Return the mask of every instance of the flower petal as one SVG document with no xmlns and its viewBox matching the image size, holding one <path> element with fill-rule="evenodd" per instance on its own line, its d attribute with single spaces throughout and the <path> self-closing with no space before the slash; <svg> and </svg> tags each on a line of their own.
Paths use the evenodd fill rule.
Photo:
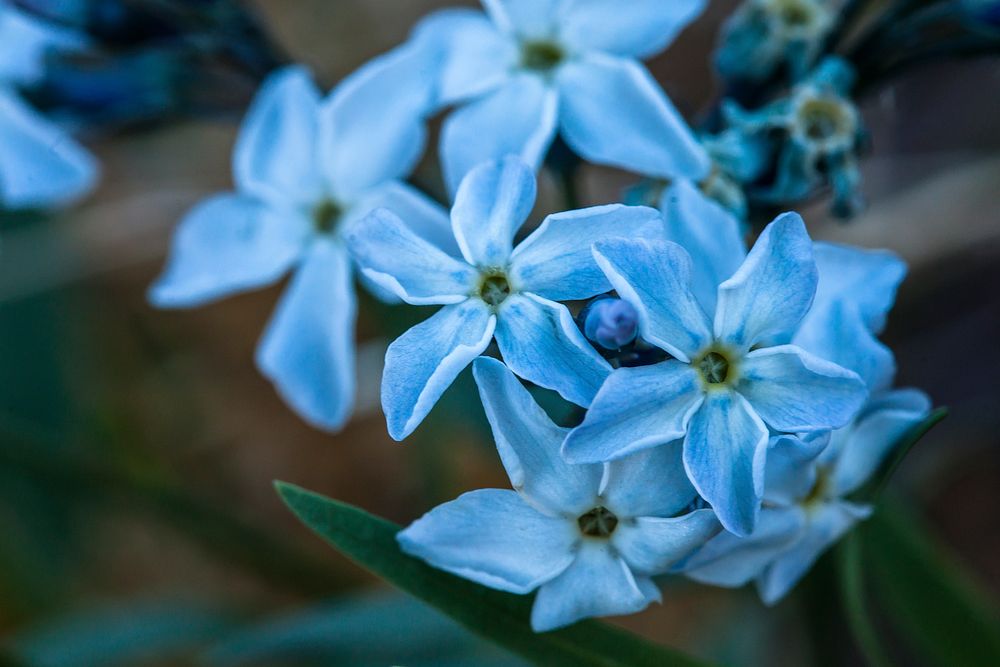
<svg viewBox="0 0 1000 667">
<path fill-rule="evenodd" d="M 833 491 L 839 496 L 848 495 L 867 481 L 905 434 L 923 420 L 930 411 L 931 403 L 926 395 L 916 390 L 898 390 L 880 396 L 867 406 L 862 417 L 849 427 L 836 434 L 841 443 L 832 478 Z"/>
<path fill-rule="evenodd" d="M 606 544 L 584 541 L 571 565 L 557 577 L 541 586 L 536 596 L 531 615 L 531 626 L 537 632 L 544 632 L 568 625 L 584 618 L 596 616 L 608 616 L 635 613 L 645 608 L 651 601 L 638 585 L 627 564 Z"/>
<path fill-rule="evenodd" d="M 619 167 L 650 176 L 699 179 L 707 174 L 710 164 L 707 154 L 695 138 L 689 127 L 645 68 L 632 60 L 592 53 L 564 65 L 557 74 L 561 103 L 559 121 L 561 134 L 571 148 L 588 161 Z"/>
<path fill-rule="evenodd" d="M 460 371 L 484 351 L 492 339 L 497 320 L 481 301 L 470 299 L 462 303 L 445 306 L 427 320 L 413 327 L 392 343 L 387 350 L 383 375 L 381 397 L 389 434 L 396 440 L 403 440 L 420 424 Z"/>
<path fill-rule="evenodd" d="M 564 0 L 483 0 L 483 4 L 497 26 L 506 32 L 528 38 L 540 38 L 550 36 L 557 24 L 559 8 Z"/>
<path fill-rule="evenodd" d="M 884 328 L 886 315 L 894 303 L 897 289 L 908 271 L 906 265 L 895 253 L 885 250 L 871 250 L 818 241 L 814 246 L 814 254 L 819 274 L 814 310 L 821 310 L 832 301 L 844 301 L 855 304 L 867 327 L 877 334 Z"/>
<path fill-rule="evenodd" d="M 746 536 L 753 531 L 759 512 L 763 490 L 768 433 L 764 424 L 744 398 L 738 392 L 722 390 L 710 392 L 699 410 L 693 415 L 684 444 L 684 461 L 689 477 L 701 496 L 710 503 L 725 528 L 736 535 Z"/>
<path fill-rule="evenodd" d="M 499 307 L 496 331 L 497 343 L 505 363 L 515 374 L 540 386 L 557 391 L 564 399 L 582 406 L 588 406 L 606 377 L 610 374 L 611 368 L 586 340 L 577 327 L 568 309 L 563 305 L 526 293 L 508 297 Z"/>
<path fill-rule="evenodd" d="M 757 588 L 763 602 L 768 605 L 773 605 L 786 595 L 809 569 L 822 553 L 835 543 L 859 520 L 866 518 L 871 513 L 869 508 L 849 503 L 837 502 L 824 505 L 808 515 L 808 523 L 797 541 L 785 549 L 762 573 L 757 580 Z"/>
<path fill-rule="evenodd" d="M 611 285 L 595 262 L 591 249 L 593 243 L 612 238 L 639 236 L 660 222 L 659 212 L 647 207 L 613 204 L 548 215 L 538 229 L 517 246 L 511 257 L 512 277 L 523 290 L 532 292 L 553 300 L 562 301 L 584 299 L 611 289 Z"/>
<path fill-rule="evenodd" d="M 354 330 L 356 315 L 356 302 L 353 290 L 350 260 L 344 247 L 328 240 L 322 240 L 313 244 L 282 298 L 258 346 L 256 360 L 263 374 L 272 381 L 283 398 L 305 419 L 316 427 L 331 430 L 339 430 L 350 416 L 355 395 Z"/>
<path fill-rule="evenodd" d="M 581 425 L 569 433 L 563 447 L 563 454 L 569 462 L 580 463 L 607 461 L 617 459 L 638 451 L 678 440 L 686 433 L 691 417 L 701 404 L 702 396 L 696 373 L 689 365 L 670 360 L 651 366 L 618 369 L 611 373 L 596 395 Z"/>
<path fill-rule="evenodd" d="M 441 162 L 445 180 L 450 192 L 456 192 L 463 178 L 477 165 L 509 155 L 520 156 L 533 170 L 539 167 L 556 132 L 558 94 L 539 77 L 523 74 L 514 76 L 494 91 L 452 112 L 444 122 L 440 143 Z"/>
<path fill-rule="evenodd" d="M 346 233 L 347 242 L 362 274 L 375 284 L 411 304 L 452 304 L 466 301 L 475 284 L 478 274 L 473 268 L 449 255 L 417 235 L 393 211 L 383 208 L 375 210 L 352 226 Z"/>
<path fill-rule="evenodd" d="M 696 493 L 688 478 L 682 462 L 682 448 L 678 442 L 665 446 L 649 448 L 610 462 L 606 466 L 605 476 L 601 488 L 601 496 L 610 510 L 620 517 L 639 517 L 644 516 L 673 517 L 691 504 L 696 499 Z"/>
<path fill-rule="evenodd" d="M 654 575 L 666 573 L 671 566 L 692 553 L 719 532 L 721 528 L 714 512 L 709 509 L 700 509 L 675 518 L 651 517 L 636 517 L 634 521 L 620 524 L 612 537 L 612 543 L 635 573 Z"/>
<path fill-rule="evenodd" d="M 627 11 L 623 11 L 620 0 L 570 0 L 564 7 L 560 33 L 562 39 L 580 49 L 596 50 L 644 59 L 665 49 L 685 27 L 701 14 L 706 4 L 706 0 L 674 0 L 668 3 L 661 0 L 630 0 Z"/>
<path fill-rule="evenodd" d="M 435 73 L 438 57 L 436 51 L 419 41 L 411 41 L 368 62 L 338 85 L 319 110 L 319 155 L 334 195 L 348 201 L 369 189 L 387 182 L 404 178 L 411 172 L 423 152 L 426 142 L 425 118 L 432 112 Z"/>
<path fill-rule="evenodd" d="M 435 201 L 412 186 L 400 181 L 390 181 L 366 193 L 347 213 L 348 218 L 343 222 L 344 230 L 350 229 L 352 224 L 378 208 L 386 208 L 398 216 L 414 234 L 450 255 L 460 257 L 460 252 L 455 240 L 448 211 Z"/>
<path fill-rule="evenodd" d="M 747 349 L 761 343 L 774 344 L 788 342 L 811 305 L 817 284 L 817 273 L 812 254 L 812 244 L 801 217 L 794 213 L 787 213 L 780 216 L 767 226 L 736 273 L 718 288 L 718 307 L 715 320 L 716 337 Z"/>
<path fill-rule="evenodd" d="M 534 205 L 537 191 L 534 172 L 524 163 L 513 156 L 481 164 L 467 174 L 457 193 L 451 215 L 454 235 L 463 255 L 469 264 L 481 267 L 505 267 L 510 256 L 514 235 L 528 217 Z"/>
<path fill-rule="evenodd" d="M 493 432 L 499 454 L 514 488 L 532 504 L 553 517 L 563 514 L 580 515 L 594 507 L 603 473 L 603 465 L 572 465 L 565 462 L 560 455 L 560 447 L 568 429 L 556 426 L 520 382 L 502 362 L 482 356 L 474 362 L 473 370 L 485 411 Z"/>
<path fill-rule="evenodd" d="M 17 96 L 0 89 L 0 196 L 0 208 L 14 209 L 57 206 L 72 203 L 92 190 L 98 178 L 99 168 L 95 159 L 66 132 L 23 103 Z"/>
<path fill-rule="evenodd" d="M 38 82 L 44 77 L 46 68 L 46 56 L 52 52 L 79 50 L 86 47 L 87 39 L 83 34 L 61 26 L 56 23 L 37 19 L 31 14 L 21 11 L 13 2 L 1 2 L 0 7 L 0 80 L 5 84 L 31 85 Z"/>
<path fill-rule="evenodd" d="M 574 558 L 571 549 L 578 534 L 567 520 L 545 516 L 527 504 L 512 490 L 480 489 L 463 494 L 455 500 L 436 507 L 398 534 L 397 541 L 405 553 L 422 559 L 435 567 L 492 588 L 514 593 L 525 594 L 558 576 L 572 564 Z"/>
<path fill-rule="evenodd" d="M 739 390 L 767 424 L 778 431 L 800 433 L 839 428 L 848 423 L 862 407 L 868 395 L 865 385 L 855 373 L 810 354 L 792 345 L 786 345 L 756 350 L 748 354 L 742 362 Z"/>
<path fill-rule="evenodd" d="M 661 201 L 661 209 L 664 215 L 666 238 L 678 244 L 687 251 L 696 265 L 692 272 L 692 291 L 706 313 L 715 313 L 718 286 L 733 275 L 745 259 L 747 250 L 740 222 L 728 211 L 702 193 L 691 181 L 682 179 L 676 181 L 664 191 Z"/>
<path fill-rule="evenodd" d="M 784 434 L 772 436 L 769 442 L 765 473 L 764 501 L 773 505 L 788 506 L 806 498 L 813 489 L 817 479 L 817 459 L 828 446 L 831 438 L 829 431 L 801 435 Z"/>
<path fill-rule="evenodd" d="M 743 538 L 727 532 L 719 533 L 682 565 L 681 571 L 689 578 L 702 583 L 725 587 L 739 587 L 748 583 L 762 572 L 766 566 L 799 538 L 806 526 L 805 514 L 799 507 L 787 508 L 762 509 L 756 527 L 751 535 Z"/>
<path fill-rule="evenodd" d="M 320 106 L 320 94 L 308 70 L 296 65 L 277 70 L 266 79 L 257 93 L 243 121 L 233 155 L 233 170 L 236 183 L 240 192 L 275 201 L 303 204 L 311 202 L 322 194 L 321 176 L 317 162 L 318 115 Z"/>
<path fill-rule="evenodd" d="M 170 256 L 164 272 L 151 288 L 148 297 L 153 305 L 164 308 L 197 306 L 230 294 L 260 287 L 278 280 L 301 255 L 306 236 L 307 221 L 296 219 L 295 213 L 274 209 L 259 200 L 232 194 L 223 194 L 211 198 L 196 206 L 182 221 L 174 234 Z"/>
<path fill-rule="evenodd" d="M 673 243 L 660 241 L 615 239 L 594 244 L 593 252 L 597 263 L 619 295 L 634 306 L 639 313 L 641 337 L 683 361 L 688 361 L 711 340 L 710 322 L 691 291 L 691 258 L 681 247 Z"/>
</svg>

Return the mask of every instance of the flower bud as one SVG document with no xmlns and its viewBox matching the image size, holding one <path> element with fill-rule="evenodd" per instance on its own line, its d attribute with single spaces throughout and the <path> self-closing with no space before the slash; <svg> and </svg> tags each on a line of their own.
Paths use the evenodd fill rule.
<svg viewBox="0 0 1000 667">
<path fill-rule="evenodd" d="M 589 304 L 584 320 L 584 334 L 588 339 L 609 350 L 616 350 L 634 341 L 637 335 L 638 323 L 638 314 L 634 307 L 626 301 L 615 298 L 604 298 Z"/>
</svg>

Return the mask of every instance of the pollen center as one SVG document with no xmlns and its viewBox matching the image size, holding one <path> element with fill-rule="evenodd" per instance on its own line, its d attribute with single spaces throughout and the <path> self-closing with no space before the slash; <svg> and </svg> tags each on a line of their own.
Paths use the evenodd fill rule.
<svg viewBox="0 0 1000 667">
<path fill-rule="evenodd" d="M 561 46 L 553 42 L 547 41 L 525 41 L 521 48 L 521 64 L 524 68 L 539 71 L 549 71 L 561 63 L 565 55 Z"/>
<path fill-rule="evenodd" d="M 592 509 L 578 518 L 578 524 L 581 532 L 586 536 L 604 538 L 609 537 L 615 530 L 619 522 L 617 516 L 603 506 L 599 506 Z"/>
<path fill-rule="evenodd" d="M 498 306 L 511 294 L 511 287 L 505 275 L 501 274 L 488 274 L 482 278 L 479 290 L 479 295 L 482 300 L 492 307 Z"/>
<path fill-rule="evenodd" d="M 698 369 L 708 384 L 722 384 L 726 382 L 729 377 L 730 371 L 730 364 L 727 358 L 718 352 L 712 351 L 704 355 L 697 364 Z"/>
<path fill-rule="evenodd" d="M 334 231 L 344 211 L 337 202 L 329 199 L 325 199 L 315 206 L 312 212 L 312 220 L 315 231 L 320 234 L 329 234 Z"/>
<path fill-rule="evenodd" d="M 799 109 L 798 114 L 805 136 L 815 141 L 823 141 L 849 133 L 851 121 L 848 115 L 837 100 L 817 98 L 805 101 Z"/>
</svg>

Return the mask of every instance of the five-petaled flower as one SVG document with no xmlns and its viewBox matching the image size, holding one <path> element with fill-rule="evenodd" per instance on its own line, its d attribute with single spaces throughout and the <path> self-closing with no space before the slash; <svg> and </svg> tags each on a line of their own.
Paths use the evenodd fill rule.
<svg viewBox="0 0 1000 667">
<path fill-rule="evenodd" d="M 640 336 L 675 357 L 650 367 L 617 369 L 600 388 L 582 425 L 568 436 L 563 451 L 570 462 L 609 461 L 642 449 L 682 440 L 684 465 L 698 493 L 712 505 L 727 530 L 744 536 L 753 530 L 760 509 L 769 430 L 792 433 L 815 432 L 841 427 L 853 418 L 868 393 L 857 374 L 788 343 L 813 301 L 818 278 L 811 243 L 800 216 L 786 213 L 767 226 L 739 268 L 713 294 L 692 292 L 692 259 L 682 247 L 670 241 L 617 240 L 595 243 L 594 256 L 619 295 L 633 303 L 640 315 Z"/>
<path fill-rule="evenodd" d="M 603 239 L 640 234 L 659 223 L 659 214 L 651 208 L 619 205 L 601 206 L 551 215 L 515 249 L 512 240 L 534 207 L 536 186 L 533 170 L 517 158 L 511 157 L 478 166 L 463 180 L 451 212 L 452 227 L 461 255 L 457 257 L 414 235 L 397 215 L 385 210 L 376 211 L 348 232 L 350 246 L 364 277 L 411 304 L 439 304 L 445 307 L 389 345 L 382 383 L 382 402 L 391 437 L 403 439 L 418 426 L 460 371 L 485 350 L 494 337 L 506 364 L 520 377 L 558 392 L 567 400 L 586 407 L 612 368 L 592 347 L 576 326 L 568 309 L 557 301 L 585 299 L 611 289 L 591 254 L 591 244 Z"/>
<path fill-rule="evenodd" d="M 570 465 L 558 453 L 567 429 L 555 426 L 517 379 L 498 361 L 486 357 L 475 361 L 474 372 L 501 459 L 515 491 L 488 489 L 472 491 L 431 511 L 397 535 L 403 550 L 437 567 L 493 588 L 523 595 L 537 589 L 530 622 L 536 631 L 551 630 L 587 617 L 635 613 L 661 597 L 653 578 L 693 552 L 719 531 L 719 524 L 710 509 L 688 509 L 697 496 L 687 480 L 677 451 L 666 448 L 648 451 L 608 464 Z"/>
<path fill-rule="evenodd" d="M 648 71 L 636 60 L 662 51 L 703 9 L 705 0 L 631 0 L 625 9 L 619 0 L 482 0 L 488 14 L 467 10 L 445 10 L 427 18 L 415 33 L 445 46 L 438 100 L 442 106 L 460 105 L 445 121 L 439 150 L 446 180 L 453 191 L 467 172 L 483 161 L 515 153 L 537 169 L 557 131 L 574 151 L 591 162 L 618 166 L 652 176 L 702 178 L 709 170 L 709 160 L 683 120 Z"/>
</svg>

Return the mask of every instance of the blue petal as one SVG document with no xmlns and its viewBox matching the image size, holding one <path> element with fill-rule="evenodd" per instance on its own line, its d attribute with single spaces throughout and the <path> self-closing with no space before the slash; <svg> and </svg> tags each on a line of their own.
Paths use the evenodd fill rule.
<svg viewBox="0 0 1000 667">
<path fill-rule="evenodd" d="M 560 94 L 560 130 L 568 145 L 588 161 L 619 167 L 650 176 L 700 179 L 708 173 L 711 161 L 683 119 L 645 68 L 634 61 L 593 53 L 568 63 L 559 70 L 557 77 Z"/>
<path fill-rule="evenodd" d="M 346 213 L 342 225 L 345 230 L 350 229 L 353 223 L 361 219 L 378 208 L 386 208 L 398 216 L 414 234 L 456 258 L 461 255 L 454 236 L 448 211 L 435 201 L 412 186 L 400 181 L 390 181 L 367 193 Z"/>
<path fill-rule="evenodd" d="M 682 570 L 686 576 L 696 581 L 721 587 L 741 587 L 761 574 L 765 567 L 800 537 L 806 526 L 805 514 L 799 507 L 791 508 L 765 508 L 761 511 L 757 525 L 752 534 L 746 537 L 740 537 L 731 533 L 723 532 L 716 536 L 684 563 Z"/>
<path fill-rule="evenodd" d="M 560 447 L 568 430 L 555 425 L 520 382 L 500 361 L 483 356 L 474 362 L 473 370 L 487 417 L 492 428 L 498 451 L 513 486 L 530 503 L 545 513 L 554 516 L 565 515 L 579 516 L 594 507 L 602 479 L 603 465 L 569 465 L 560 456 Z"/>
<path fill-rule="evenodd" d="M 23 85 L 36 83 L 44 77 L 46 66 L 46 57 L 50 52 L 78 50 L 85 47 L 87 41 L 84 35 L 57 25 L 39 20 L 17 8 L 13 2 L 0 2 L 0 82 Z"/>
<path fill-rule="evenodd" d="M 233 156 L 234 177 L 240 192 L 275 201 L 304 204 L 311 203 L 321 195 L 323 186 L 317 159 L 318 119 L 321 96 L 306 67 L 292 65 L 275 71 L 262 84 L 243 121 Z"/>
<path fill-rule="evenodd" d="M 699 410 L 693 415 L 684 444 L 684 461 L 689 477 L 701 496 L 710 503 L 725 528 L 736 535 L 746 536 L 753 531 L 759 512 L 763 490 L 768 433 L 762 421 L 743 397 L 732 391 L 723 390 L 710 392 Z"/>
<path fill-rule="evenodd" d="M 538 294 L 548 299 L 560 301 L 584 299 L 611 289 L 611 285 L 595 262 L 591 249 L 593 243 L 617 237 L 636 237 L 651 232 L 660 221 L 659 213 L 652 208 L 614 204 L 549 215 L 542 225 L 516 248 L 511 257 L 511 276 L 523 290 Z"/>
<path fill-rule="evenodd" d="M 877 334 L 884 328 L 886 316 L 894 303 L 897 289 L 906 274 L 906 265 L 896 254 L 886 250 L 870 250 L 817 241 L 814 246 L 814 254 L 819 274 L 819 281 L 813 310 L 820 312 L 832 302 L 841 301 L 856 305 L 865 325 Z"/>
<path fill-rule="evenodd" d="M 558 576 L 570 566 L 574 558 L 571 549 L 579 534 L 570 521 L 545 516 L 524 502 L 515 492 L 495 489 L 480 489 L 463 494 L 455 500 L 437 507 L 396 535 L 402 551 L 426 561 L 432 565 L 491 588 L 519 594 L 527 593 Z"/>
<path fill-rule="evenodd" d="M 717 291 L 720 284 L 732 276 L 745 259 L 747 251 L 740 223 L 731 213 L 706 196 L 690 181 L 681 179 L 665 190 L 661 202 L 665 225 L 666 238 L 682 246 L 689 254 L 696 265 L 692 273 L 692 290 L 706 313 L 714 313 L 716 309 Z"/>
<path fill-rule="evenodd" d="M 703 508 L 675 518 L 651 517 L 637 517 L 633 521 L 620 524 L 612 536 L 612 543 L 635 573 L 655 575 L 666 573 L 670 567 L 702 546 L 720 531 L 721 527 L 713 511 Z"/>
<path fill-rule="evenodd" d="M 556 132 L 558 94 L 539 77 L 525 74 L 512 77 L 498 89 L 452 112 L 444 122 L 440 143 L 440 157 L 446 184 L 450 192 L 456 192 L 464 176 L 481 163 L 511 155 L 520 156 L 533 170 L 539 167 Z"/>
<path fill-rule="evenodd" d="M 412 39 L 439 46 L 441 53 L 438 76 L 437 106 L 442 107 L 485 94 L 503 84 L 516 64 L 519 55 L 516 43 L 507 35 L 499 31 L 494 23 L 480 11 L 463 8 L 451 8 L 435 12 L 422 19 L 414 29 Z"/>
<path fill-rule="evenodd" d="M 322 106 L 319 118 L 319 154 L 333 194 L 337 197 L 348 201 L 369 189 L 390 181 L 405 178 L 417 164 L 426 144 L 425 119 L 432 111 L 437 61 L 437 52 L 419 41 L 412 41 L 370 61 L 339 84 Z"/>
<path fill-rule="evenodd" d="M 862 417 L 849 427 L 837 432 L 836 436 L 840 443 L 832 479 L 833 491 L 840 496 L 847 495 L 858 488 L 870 478 L 907 432 L 921 422 L 929 413 L 931 406 L 929 398 L 921 392 L 914 390 L 898 390 L 880 396 L 868 404 Z"/>
<path fill-rule="evenodd" d="M 687 25 L 700 15 L 706 4 L 706 0 L 631 0 L 624 12 L 620 0 L 572 0 L 564 5 L 560 34 L 560 38 L 578 49 L 597 50 L 627 56 L 646 58 L 664 50 Z"/>
<path fill-rule="evenodd" d="M 381 396 L 389 434 L 396 440 L 403 440 L 420 424 L 461 370 L 484 351 L 492 339 L 496 320 L 482 301 L 470 299 L 462 303 L 443 307 L 429 319 L 411 328 L 389 346 L 386 354 Z"/>
<path fill-rule="evenodd" d="M 778 435 L 771 438 L 766 463 L 764 501 L 773 505 L 791 505 L 807 497 L 814 487 L 817 478 L 816 459 L 826 448 L 830 440 L 828 431 L 798 436 L 789 434 Z"/>
<path fill-rule="evenodd" d="M 608 544 L 591 543 L 586 541 L 581 544 L 574 561 L 562 574 L 541 586 L 536 596 L 531 617 L 532 628 L 538 633 L 565 626 L 588 617 L 620 615 L 634 613 L 644 609 L 651 601 L 639 586 L 629 567 Z"/>
<path fill-rule="evenodd" d="M 169 260 L 163 273 L 149 291 L 149 300 L 157 307 L 192 307 L 234 293 L 264 286 L 278 280 L 301 256 L 307 235 L 308 221 L 292 212 L 272 208 L 259 200 L 232 194 L 214 196 L 196 206 L 183 220 L 174 234 Z"/>
<path fill-rule="evenodd" d="M 703 402 L 697 373 L 689 365 L 674 361 L 666 361 L 652 366 L 616 369 L 608 378 L 598 392 L 581 425 L 569 433 L 563 448 L 563 454 L 569 461 L 580 463 L 613 460 L 641 450 L 675 441 L 685 435 L 691 417 Z"/>
<path fill-rule="evenodd" d="M 282 298 L 257 350 L 256 359 L 261 372 L 272 381 L 281 395 L 302 417 L 315 426 L 329 430 L 340 430 L 351 414 L 355 393 L 354 334 L 356 303 L 352 285 L 350 260 L 345 249 L 338 244 L 323 240 L 314 244 Z"/>
<path fill-rule="evenodd" d="M 474 266 L 505 268 L 511 253 L 513 237 L 532 211 L 536 196 L 536 184 L 534 172 L 524 163 L 515 157 L 507 157 L 500 160 L 483 163 L 468 173 L 458 190 L 451 213 L 454 235 L 465 259 Z"/>
<path fill-rule="evenodd" d="M 551 36 L 557 26 L 559 15 L 559 9 L 564 0 L 483 0 L 483 4 L 498 27 L 506 32 L 522 37 L 531 38 L 543 38 Z"/>
<path fill-rule="evenodd" d="M 863 405 L 868 395 L 865 385 L 855 373 L 812 355 L 792 345 L 759 349 L 748 354 L 742 362 L 739 390 L 767 424 L 778 431 L 800 433 L 839 428 L 850 422 Z"/>
<path fill-rule="evenodd" d="M 796 542 L 781 553 L 764 571 L 757 579 L 757 588 L 763 603 L 773 605 L 786 595 L 809 569 L 822 553 L 831 546 L 859 520 L 866 518 L 871 513 L 868 508 L 848 503 L 837 502 L 824 505 L 809 514 L 807 524 Z"/>
<path fill-rule="evenodd" d="M 606 377 L 610 374 L 611 368 L 586 340 L 577 327 L 568 309 L 563 305 L 527 293 L 509 297 L 500 305 L 496 330 L 497 344 L 506 364 L 515 374 L 540 386 L 557 391 L 564 399 L 582 406 L 588 406 Z"/>
<path fill-rule="evenodd" d="M 646 449 L 608 463 L 601 489 L 601 496 L 609 509 L 620 517 L 638 517 L 645 516 L 668 517 L 674 516 L 690 505 L 697 495 L 687 476 L 682 460 L 682 448 L 679 442 L 665 446 Z"/>
<path fill-rule="evenodd" d="M 597 263 L 619 295 L 633 305 L 639 313 L 641 337 L 684 361 L 688 361 L 711 341 L 710 321 L 691 292 L 691 258 L 681 247 L 673 243 L 656 241 L 616 239 L 595 244 L 593 251 Z"/>
<path fill-rule="evenodd" d="M 465 301 L 473 290 L 479 273 L 460 260 L 454 258 L 415 234 L 396 214 L 386 209 L 377 209 L 349 229 L 345 237 L 362 274 L 373 283 L 411 304 L 453 304 Z"/>
<path fill-rule="evenodd" d="M 89 192 L 96 184 L 99 169 L 96 160 L 67 133 L 29 107 L 13 94 L 0 89 L 0 195 L 0 208 L 12 209 L 57 206 L 71 203 Z"/>
<path fill-rule="evenodd" d="M 788 342 L 811 305 L 817 284 L 817 273 L 812 254 L 812 244 L 801 217 L 794 213 L 785 213 L 767 226 L 736 273 L 719 287 L 715 331 L 716 337 L 746 349 L 760 343 L 773 344 Z"/>
</svg>

